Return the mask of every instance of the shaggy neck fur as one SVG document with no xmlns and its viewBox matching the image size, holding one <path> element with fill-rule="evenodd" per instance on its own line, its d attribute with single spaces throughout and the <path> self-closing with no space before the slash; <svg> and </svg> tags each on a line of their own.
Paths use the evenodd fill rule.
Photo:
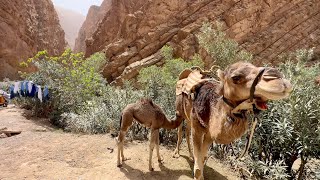
<svg viewBox="0 0 320 180">
<path fill-rule="evenodd" d="M 248 127 L 248 123 L 245 117 L 241 118 L 234 116 L 231 112 L 232 108 L 223 101 L 221 92 L 223 91 L 221 85 L 213 82 L 205 82 L 197 91 L 197 95 L 194 101 L 193 111 L 192 112 L 198 120 L 203 127 L 209 129 L 210 132 L 212 132 L 211 137 L 218 143 L 224 144 L 228 144 L 240 137 L 246 131 Z M 229 100 L 236 105 L 237 102 L 230 99 Z M 211 130 L 211 128 L 215 128 Z"/>
</svg>

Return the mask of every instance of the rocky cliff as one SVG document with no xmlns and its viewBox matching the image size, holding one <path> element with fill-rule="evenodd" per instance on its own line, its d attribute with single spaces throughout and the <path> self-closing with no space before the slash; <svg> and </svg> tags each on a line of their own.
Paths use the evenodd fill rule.
<svg viewBox="0 0 320 180">
<path fill-rule="evenodd" d="M 277 55 L 300 48 L 316 47 L 316 51 L 319 51 L 320 38 L 320 0 L 314 0 L 203 0 L 199 1 L 193 0 L 151 0 L 147 1 L 143 0 L 112 0 L 111 6 L 110 10 L 106 13 L 94 31 L 91 38 L 86 40 L 86 56 L 98 51 L 104 51 L 107 57 L 111 60 L 105 67 L 103 73 L 109 82 L 121 83 L 122 79 L 129 79 L 138 74 L 138 70 L 146 64 L 150 65 L 158 63 L 162 60 L 157 53 L 164 44 L 170 44 L 174 49 L 175 55 L 187 59 L 194 55 L 194 53 L 200 53 L 208 64 L 210 59 L 199 45 L 196 36 L 204 21 L 214 22 L 218 20 L 223 23 L 224 29 L 229 37 L 234 39 L 240 44 L 241 48 L 245 49 L 254 54 L 254 58 L 256 62 L 266 61 L 273 62 L 277 60 Z"/>
<path fill-rule="evenodd" d="M 85 52 L 86 50 L 86 40 L 91 38 L 92 35 L 96 29 L 100 21 L 104 16 L 110 10 L 111 6 L 111 0 L 104 0 L 100 7 L 95 5 L 91 6 L 89 10 L 86 18 L 79 31 L 78 35 L 76 39 L 74 50 L 76 52 Z"/>
<path fill-rule="evenodd" d="M 55 8 L 58 14 L 61 26 L 65 33 L 65 37 L 67 42 L 71 49 L 74 49 L 75 43 L 75 41 L 78 35 L 78 33 L 85 19 L 85 16 L 79 13 L 62 7 L 56 6 Z"/>
<path fill-rule="evenodd" d="M 62 52 L 66 44 L 64 36 L 64 32 L 59 24 L 58 17 L 51 0 L 0 0 L 0 80 L 6 77 L 11 79 L 15 79 L 19 77 L 18 72 L 20 70 L 19 63 L 34 55 L 37 51 L 46 50 L 52 55 L 56 55 Z"/>
</svg>

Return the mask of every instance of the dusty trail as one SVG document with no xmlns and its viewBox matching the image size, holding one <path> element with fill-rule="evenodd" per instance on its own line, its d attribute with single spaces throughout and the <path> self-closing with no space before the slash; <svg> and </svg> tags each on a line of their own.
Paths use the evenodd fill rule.
<svg viewBox="0 0 320 180">
<path fill-rule="evenodd" d="M 123 168 L 116 168 L 116 151 L 111 153 L 107 148 L 115 148 L 115 142 L 109 134 L 105 135 L 82 135 L 65 133 L 50 126 L 44 119 L 34 120 L 29 120 L 22 116 L 24 110 L 13 107 L 2 109 L 0 109 L 0 128 L 5 127 L 14 130 L 22 130 L 22 134 L 6 138 L 0 138 L 0 180 L 15 179 L 103 179 L 112 180 L 116 179 L 151 180 L 162 180 L 192 179 L 192 174 L 191 167 L 194 165 L 188 160 L 187 156 L 186 147 L 183 147 L 182 153 L 182 157 L 175 159 L 171 157 L 173 150 L 160 145 L 160 152 L 164 159 L 163 165 L 158 163 L 154 154 L 154 161 L 155 172 L 148 172 L 148 143 L 135 141 L 126 143 L 124 152 L 126 157 L 130 156 L 131 160 L 124 162 Z M 218 180 L 229 179 L 238 179 L 236 175 L 213 159 L 209 159 L 204 174 L 207 179 L 214 179 Z"/>
</svg>

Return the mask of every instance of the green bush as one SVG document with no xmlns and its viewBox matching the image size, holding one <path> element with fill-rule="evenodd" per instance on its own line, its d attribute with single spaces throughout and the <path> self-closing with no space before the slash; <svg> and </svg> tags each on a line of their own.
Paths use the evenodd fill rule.
<svg viewBox="0 0 320 180">
<path fill-rule="evenodd" d="M 22 74 L 22 76 L 31 81 L 42 86 L 48 86 L 50 90 L 50 100 L 44 103 L 40 103 L 39 100 L 26 98 L 18 100 L 18 101 L 22 106 L 32 108 L 35 115 L 40 116 L 50 117 L 54 124 L 64 127 L 69 125 L 71 123 L 60 121 L 61 115 L 68 113 L 72 113 L 79 114 L 83 113 L 83 108 L 88 106 L 87 103 L 96 97 L 102 96 L 102 95 L 105 90 L 106 86 L 105 87 L 106 82 L 99 72 L 101 68 L 106 62 L 104 54 L 100 53 L 97 53 L 86 59 L 85 59 L 82 53 L 73 54 L 70 49 L 67 49 L 61 56 L 53 57 L 48 55 L 46 51 L 40 51 L 37 55 L 22 64 L 25 66 L 32 64 L 36 66 L 37 70 L 36 72 L 28 74 Z"/>
<path fill-rule="evenodd" d="M 213 64 L 217 65 L 222 69 L 224 69 L 229 65 L 237 61 L 251 61 L 253 57 L 252 54 L 240 49 L 238 43 L 235 41 L 226 37 L 226 34 L 222 31 L 222 27 L 221 23 L 217 22 L 215 23 L 216 28 L 212 28 L 212 25 L 209 23 L 204 23 L 200 30 L 200 32 L 197 37 L 198 37 L 200 46 L 202 46 L 211 56 L 214 60 Z"/>
<path fill-rule="evenodd" d="M 66 124 L 65 129 L 75 132 L 99 133 L 114 132 L 119 130 L 121 113 L 125 106 L 136 101 L 141 98 L 143 94 L 142 91 L 137 90 L 133 90 L 130 85 L 126 83 L 125 87 L 122 89 L 116 87 L 108 86 L 105 87 L 102 92 L 103 96 L 94 96 L 91 100 L 84 103 L 81 107 L 81 112 L 76 114 L 77 113 L 66 113 L 62 114 L 62 118 L 59 119 L 59 124 Z M 141 134 L 137 134 L 136 137 L 141 136 L 142 132 L 138 132 Z"/>
<path fill-rule="evenodd" d="M 283 165 L 287 167 L 286 172 L 288 176 L 293 177 L 292 165 L 296 159 L 300 158 L 302 163 L 299 172 L 299 177 L 303 176 L 305 164 L 312 158 L 320 158 L 320 140 L 319 136 L 320 128 L 320 108 L 320 87 L 314 83 L 314 80 L 320 72 L 320 67 L 318 63 L 311 66 L 307 66 L 308 61 L 312 55 L 310 51 L 304 50 L 300 50 L 293 54 L 296 58 L 296 63 L 289 61 L 280 65 L 279 68 L 292 82 L 294 89 L 289 98 L 281 101 L 272 102 L 268 111 L 264 112 L 260 125 L 257 129 L 255 137 L 256 145 L 251 152 L 251 157 L 255 160 L 259 160 L 271 165 L 282 162 Z M 262 148 L 262 152 L 258 150 Z"/>
</svg>

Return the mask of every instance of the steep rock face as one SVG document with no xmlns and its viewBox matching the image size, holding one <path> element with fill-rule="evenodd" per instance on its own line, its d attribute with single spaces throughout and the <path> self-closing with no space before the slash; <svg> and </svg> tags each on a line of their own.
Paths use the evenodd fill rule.
<svg viewBox="0 0 320 180">
<path fill-rule="evenodd" d="M 67 42 L 71 49 L 74 49 L 76 37 L 78 36 L 78 33 L 85 19 L 85 16 L 77 12 L 67 9 L 57 6 L 55 8 L 58 14 L 61 26 L 63 29 L 65 33 L 65 37 Z"/>
<path fill-rule="evenodd" d="M 85 52 L 86 50 L 86 39 L 92 38 L 91 37 L 93 33 L 96 29 L 98 25 L 99 22 L 110 9 L 111 7 L 111 0 L 104 0 L 100 7 L 95 5 L 91 6 L 89 10 L 86 18 L 79 31 L 75 44 L 74 51 L 79 52 Z"/>
<path fill-rule="evenodd" d="M 13 79 L 19 78 L 18 71 L 20 70 L 19 63 L 34 55 L 38 51 L 43 50 L 47 50 L 50 55 L 57 55 L 63 51 L 66 44 L 64 37 L 64 31 L 60 28 L 58 17 L 51 0 L 1 0 L 0 3 L 0 80 L 6 77 Z M 32 66 L 31 68 L 28 70 L 32 70 Z"/>
<path fill-rule="evenodd" d="M 236 40 L 242 48 L 247 50 L 254 54 L 254 58 L 257 63 L 264 61 L 276 62 L 278 55 L 300 48 L 316 47 L 316 51 L 320 51 L 320 31 L 319 27 L 320 23 L 320 1 L 316 0 L 259 0 L 255 1 L 249 0 L 203 0 L 199 1 L 191 0 L 182 1 L 178 0 L 152 0 L 147 1 L 141 0 L 113 0 L 110 10 L 106 13 L 93 34 L 91 39 L 87 40 L 86 45 L 86 56 L 98 51 L 104 51 L 107 57 L 110 61 L 105 67 L 103 73 L 109 82 L 120 83 L 125 79 L 131 78 L 138 74 L 139 64 L 152 64 L 161 63 L 161 58 L 154 58 L 161 47 L 165 44 L 171 45 L 174 49 L 175 55 L 188 59 L 196 53 L 200 53 L 208 67 L 212 61 L 203 49 L 199 47 L 196 35 L 199 31 L 199 29 L 205 21 L 214 22 L 218 20 L 223 23 L 223 26 L 228 36 Z"/>
</svg>

